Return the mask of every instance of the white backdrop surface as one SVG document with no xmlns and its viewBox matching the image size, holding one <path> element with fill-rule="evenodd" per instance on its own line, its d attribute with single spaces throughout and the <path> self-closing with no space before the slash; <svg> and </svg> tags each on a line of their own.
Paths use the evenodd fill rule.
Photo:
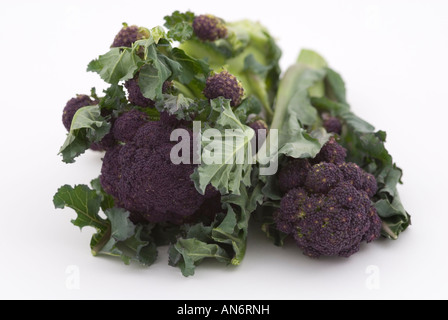
<svg viewBox="0 0 448 320">
<path fill-rule="evenodd" d="M 2 140 L 0 187 L 1 204 L 0 215 L 0 299 L 327 299 L 448 299 L 448 214 L 447 203 L 448 187 L 446 130 L 448 114 L 447 92 L 448 84 L 448 1 L 265 1 L 83 1 L 14 1 L 0 1 L 1 91 L 0 136 Z M 88 61 L 106 52 L 122 22 L 150 27 L 163 24 L 163 17 L 173 11 L 188 9 L 201 13 L 212 13 L 230 21 L 245 18 L 262 21 L 277 39 L 284 52 L 281 62 L 283 70 L 294 61 L 301 48 L 315 49 L 346 79 L 349 100 L 355 112 L 388 133 L 388 147 L 395 160 L 404 170 L 404 185 L 399 188 L 404 205 L 413 217 L 413 225 L 397 242 L 379 241 L 363 248 L 360 253 L 347 260 L 333 259 L 309 260 L 292 243 L 283 248 L 274 247 L 258 230 L 251 229 L 246 258 L 238 268 L 226 267 L 212 262 L 201 264 L 194 277 L 183 278 L 179 270 L 168 266 L 166 250 L 162 249 L 157 263 L 148 269 L 135 265 L 127 266 L 110 258 L 93 258 L 89 253 L 90 229 L 81 232 L 69 223 L 75 214 L 69 210 L 54 210 L 52 195 L 63 184 L 86 184 L 99 173 L 102 156 L 89 152 L 73 165 L 64 165 L 56 154 L 66 135 L 61 122 L 62 107 L 73 95 L 89 91 L 92 86 L 103 87 L 96 74 L 85 72 Z M 80 281 L 73 284 L 74 275 Z"/>
</svg>

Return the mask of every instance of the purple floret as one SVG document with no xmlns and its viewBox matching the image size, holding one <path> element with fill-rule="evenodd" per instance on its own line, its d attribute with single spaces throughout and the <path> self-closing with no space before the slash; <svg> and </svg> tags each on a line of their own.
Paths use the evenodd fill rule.
<svg viewBox="0 0 448 320">
<path fill-rule="evenodd" d="M 306 189 L 310 192 L 319 193 L 327 193 L 340 182 L 343 180 L 343 176 L 341 172 L 337 166 L 332 163 L 327 163 L 323 162 L 313 166 L 309 172 L 306 179 L 305 184 Z"/>
<path fill-rule="evenodd" d="M 208 78 L 206 82 L 206 86 L 203 93 L 209 99 L 215 99 L 219 97 L 223 97 L 227 99 L 231 100 L 231 107 L 239 106 L 241 104 L 244 94 L 244 90 L 241 84 L 235 76 L 226 71 L 220 73 L 212 76 Z"/>
<path fill-rule="evenodd" d="M 117 145 L 112 148 L 108 150 L 105 154 L 101 171 L 100 181 L 103 188 L 105 192 L 117 198 L 118 196 L 117 186 L 118 186 L 121 175 L 120 154 L 122 147 L 121 145 Z"/>
<path fill-rule="evenodd" d="M 193 29 L 195 34 L 200 40 L 205 41 L 213 41 L 227 37 L 227 28 L 222 20 L 212 15 L 200 15 L 195 18 L 193 22 Z"/>
<path fill-rule="evenodd" d="M 291 236 L 305 255 L 314 258 L 322 256 L 332 256 L 349 257 L 360 250 L 361 244 L 365 242 L 369 243 L 381 237 L 382 222 L 371 200 L 376 191 L 376 181 L 373 175 L 369 174 L 353 163 L 339 162 L 345 155 L 345 150 L 332 138 L 320 154 L 321 160 L 311 168 L 307 160 L 290 159 L 278 174 L 278 180 L 280 187 L 285 194 L 280 203 L 280 207 L 274 215 L 274 220 L 278 230 Z"/>
<path fill-rule="evenodd" d="M 127 26 L 126 23 L 116 36 L 112 45 L 111 44 L 111 48 L 126 47 L 132 47 L 133 43 L 139 40 L 149 38 L 149 32 L 146 30 L 134 25 L 132 26 Z"/>
<path fill-rule="evenodd" d="M 344 180 L 352 185 L 357 189 L 362 189 L 363 187 L 364 181 L 363 176 L 365 172 L 356 164 L 354 163 L 344 163 L 339 165 L 339 168 L 343 174 Z"/>
<path fill-rule="evenodd" d="M 334 117 L 328 116 L 324 118 L 323 127 L 330 133 L 334 133 L 340 135 L 342 132 L 342 125 L 341 121 L 338 118 Z"/>
<path fill-rule="evenodd" d="M 363 172 L 362 182 L 363 182 L 362 186 L 362 190 L 363 190 L 367 193 L 370 198 L 374 196 L 378 190 L 378 187 L 377 182 L 375 176 L 366 172 Z"/>
<path fill-rule="evenodd" d="M 97 104 L 97 101 L 92 100 L 89 96 L 85 95 L 77 95 L 77 97 L 72 99 L 68 101 L 64 109 L 63 114 L 62 120 L 63 124 L 67 131 L 70 131 L 71 126 L 74 116 L 78 110 L 84 107 L 93 105 Z"/>
<path fill-rule="evenodd" d="M 255 121 L 254 121 L 249 124 L 249 127 L 253 129 L 255 132 L 254 141 L 255 143 L 253 144 L 255 147 L 254 153 L 258 152 L 258 151 L 264 143 L 266 139 L 268 132 L 268 127 L 265 121 L 260 119 L 259 119 Z"/>
<path fill-rule="evenodd" d="M 137 131 L 144 125 L 149 121 L 148 117 L 146 113 L 134 109 L 130 111 L 123 114 L 119 117 L 116 120 L 113 127 L 113 134 L 116 140 L 123 142 L 131 142 L 133 139 Z"/>
<path fill-rule="evenodd" d="M 329 141 L 325 144 L 317 156 L 313 159 L 313 163 L 327 162 L 332 163 L 338 165 L 344 163 L 347 156 L 347 150 L 337 143 L 334 137 L 331 137 Z"/>
<path fill-rule="evenodd" d="M 144 97 L 139 86 L 138 81 L 138 77 L 136 77 L 132 79 L 125 82 L 125 88 L 127 89 L 128 93 L 128 99 L 130 103 L 136 106 L 143 107 L 143 108 L 154 107 L 155 103 L 150 99 Z"/>
<path fill-rule="evenodd" d="M 308 160 L 304 159 L 296 159 L 290 158 L 286 164 L 279 172 L 278 177 L 278 182 L 281 193 L 286 193 L 291 190 L 295 188 L 304 187 L 308 174 L 311 169 L 311 166 Z"/>
</svg>

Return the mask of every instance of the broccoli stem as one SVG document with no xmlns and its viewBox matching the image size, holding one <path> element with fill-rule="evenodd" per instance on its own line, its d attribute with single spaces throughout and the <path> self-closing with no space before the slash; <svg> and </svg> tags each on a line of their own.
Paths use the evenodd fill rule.
<svg viewBox="0 0 448 320">
<path fill-rule="evenodd" d="M 188 98 L 193 99 L 197 98 L 195 94 L 186 86 L 177 81 L 173 81 L 175 88 L 177 88 L 180 93 L 184 95 L 184 97 Z"/>
<path fill-rule="evenodd" d="M 256 95 L 261 102 L 265 111 L 266 115 L 266 122 L 269 123 L 271 122 L 274 116 L 274 113 L 271 107 L 268 96 L 265 89 L 265 84 L 261 81 L 260 80 L 258 76 L 252 73 L 249 73 L 248 76 L 250 85 L 254 94 Z"/>
<path fill-rule="evenodd" d="M 306 66 L 299 64 L 293 64 L 286 72 L 283 78 L 280 83 L 277 95 L 277 99 L 275 105 L 275 111 L 273 119 L 271 124 L 270 129 L 281 129 L 285 120 L 285 115 L 287 114 L 287 110 L 289 102 L 295 91 L 295 87 L 297 80 L 306 69 Z"/>
</svg>

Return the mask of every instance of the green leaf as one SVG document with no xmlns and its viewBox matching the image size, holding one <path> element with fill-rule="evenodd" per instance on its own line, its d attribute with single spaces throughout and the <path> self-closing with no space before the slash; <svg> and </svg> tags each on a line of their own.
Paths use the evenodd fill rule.
<svg viewBox="0 0 448 320">
<path fill-rule="evenodd" d="M 179 76 L 179 81 L 184 84 L 188 85 L 192 80 L 196 78 L 200 78 L 204 83 L 205 87 L 205 78 L 210 74 L 210 69 L 208 65 L 205 61 L 196 59 L 187 55 L 183 50 L 177 48 L 173 48 L 171 52 L 171 58 L 177 62 L 182 66 L 182 71 Z"/>
<path fill-rule="evenodd" d="M 340 103 L 347 104 L 346 95 L 346 88 L 345 83 L 341 76 L 337 72 L 330 68 L 326 68 L 326 74 L 325 85 L 326 95 L 331 99 L 335 100 Z"/>
<path fill-rule="evenodd" d="M 102 187 L 99 178 L 98 178 L 91 181 L 91 187 L 96 191 L 98 196 L 101 197 L 101 208 L 103 212 L 114 207 L 115 203 L 115 201 L 113 197 L 105 192 Z"/>
<path fill-rule="evenodd" d="M 122 85 L 113 84 L 108 89 L 104 90 L 105 96 L 101 98 L 99 102 L 99 106 L 103 109 L 112 110 L 119 112 L 124 110 L 128 103 L 126 96 L 126 93 Z"/>
<path fill-rule="evenodd" d="M 53 202 L 56 209 L 64 209 L 66 206 L 72 209 L 77 213 L 77 218 L 71 222 L 81 229 L 88 227 L 93 227 L 97 232 L 93 236 L 91 242 L 92 251 L 96 248 L 100 248 L 104 246 L 110 233 L 110 222 L 100 217 L 99 212 L 102 199 L 95 190 L 91 190 L 87 185 L 79 185 L 72 188 L 71 186 L 65 185 L 58 190 L 54 197 Z"/>
<path fill-rule="evenodd" d="M 84 153 L 89 148 L 92 143 L 101 141 L 104 136 L 109 133 L 111 126 L 101 115 L 100 107 L 97 105 L 80 108 L 76 113 L 72 121 L 72 125 L 65 142 L 59 152 L 63 157 L 63 161 L 67 163 L 73 163 L 75 158 Z"/>
<path fill-rule="evenodd" d="M 255 134 L 252 129 L 241 123 L 237 116 L 233 113 L 229 100 L 219 98 L 211 101 L 212 109 L 222 111 L 216 122 L 216 125 L 213 129 L 220 135 L 212 138 L 202 135 L 202 163 L 195 171 L 191 178 L 194 182 L 197 189 L 202 195 L 210 184 L 223 194 L 232 193 L 239 194 L 241 184 L 248 186 L 250 185 L 250 175 L 252 168 L 252 159 L 251 140 Z"/>
<path fill-rule="evenodd" d="M 242 123 L 247 123 L 249 115 L 257 115 L 261 112 L 263 107 L 261 103 L 257 97 L 253 95 L 250 95 L 250 96 L 243 100 L 241 104 L 234 110 L 235 115 L 237 116 Z"/>
<path fill-rule="evenodd" d="M 216 244 L 210 244 L 194 239 L 179 239 L 177 243 L 170 248 L 169 255 L 170 266 L 179 266 L 184 276 L 186 277 L 194 275 L 196 266 L 201 263 L 204 259 L 209 258 L 216 259 L 217 261 L 229 264 L 230 262 L 230 258 L 225 250 Z"/>
<path fill-rule="evenodd" d="M 156 108 L 161 112 L 167 112 L 171 115 L 175 115 L 179 120 L 183 119 L 184 120 L 192 121 L 194 115 L 198 110 L 198 105 L 193 99 L 187 98 L 182 94 L 176 95 L 163 95 L 164 99 L 156 104 Z"/>
<path fill-rule="evenodd" d="M 101 56 L 96 60 L 92 61 L 88 66 L 87 71 L 95 72 L 99 74 L 102 79 L 108 83 L 113 84 L 117 84 L 121 81 L 125 81 L 133 78 L 136 71 L 141 60 L 130 48 L 112 48 L 109 52 Z"/>
<path fill-rule="evenodd" d="M 107 210 L 105 213 L 111 224 L 110 238 L 106 245 L 101 250 L 94 253 L 95 255 L 102 254 L 120 257 L 125 264 L 129 265 L 131 261 L 137 261 L 144 265 L 148 266 L 154 263 L 157 257 L 157 249 L 155 243 L 142 240 L 142 235 L 143 227 L 134 225 L 129 218 L 131 213 L 121 208 L 113 208 Z"/>
<path fill-rule="evenodd" d="M 375 176 L 378 184 L 378 191 L 374 199 L 375 205 L 379 215 L 383 221 L 383 235 L 390 239 L 398 239 L 399 234 L 408 228 L 411 223 L 410 215 L 406 211 L 400 199 L 397 187 L 401 182 L 402 170 L 396 166 L 392 157 L 385 146 L 386 138 L 386 132 L 382 131 L 375 132 L 374 126 L 354 114 L 345 100 L 345 85 L 341 76 L 332 70 L 327 68 L 327 74 L 325 82 L 327 86 L 327 93 L 328 97 L 312 98 L 312 104 L 321 112 L 328 112 L 341 119 L 345 127 L 339 141 L 348 151 L 347 161 L 356 163 L 368 172 Z M 331 98 L 337 101 L 330 100 Z"/>
<path fill-rule="evenodd" d="M 143 226 L 135 226 L 130 219 L 130 213 L 123 209 L 119 208 L 112 208 L 106 199 L 111 196 L 106 195 L 100 186 L 98 179 L 92 181 L 93 190 L 85 185 L 80 185 L 73 187 L 67 185 L 60 188 L 54 197 L 53 201 L 55 208 L 60 209 L 68 207 L 74 210 L 77 214 L 77 218 L 71 222 L 79 228 L 92 227 L 97 231 L 93 236 L 90 244 L 92 254 L 96 256 L 101 254 L 119 257 L 128 265 L 131 261 L 138 261 L 145 265 L 150 265 L 156 260 L 157 256 L 156 245 L 149 234 L 142 234 Z M 99 214 L 101 205 L 108 208 L 104 211 L 107 219 L 103 219 Z M 147 228 L 144 230 L 152 230 Z"/>
<path fill-rule="evenodd" d="M 227 214 L 221 224 L 212 230 L 212 237 L 216 242 L 232 245 L 233 252 L 232 265 L 239 265 L 242 261 L 246 252 L 249 223 L 252 213 L 254 212 L 258 205 L 262 203 L 264 197 L 261 191 L 262 185 L 258 184 L 253 188 L 249 189 L 242 186 L 239 195 L 234 194 L 230 194 L 222 197 L 222 202 L 227 210 Z"/>
<path fill-rule="evenodd" d="M 155 46 L 156 45 L 151 45 L 148 49 L 148 56 L 151 62 L 146 64 L 140 69 L 139 74 L 139 85 L 143 96 L 152 100 L 163 99 L 163 86 L 164 82 L 168 80 L 172 74 L 172 69 L 170 69 L 166 63 L 166 59 L 159 55 Z M 173 65 L 170 66 L 173 68 Z"/>
<path fill-rule="evenodd" d="M 176 11 L 170 16 L 164 17 L 165 23 L 165 27 L 169 29 L 168 33 L 168 37 L 176 41 L 182 42 L 190 39 L 193 35 L 193 29 L 192 24 L 195 17 L 194 13 L 188 11 L 188 12 L 183 13 Z"/>
<path fill-rule="evenodd" d="M 313 158 L 318 154 L 322 147 L 328 140 L 330 136 L 326 132 L 316 131 L 314 135 L 309 133 L 305 127 L 315 125 L 318 120 L 318 113 L 312 105 L 309 90 L 317 83 L 322 80 L 325 75 L 324 70 L 319 70 L 311 69 L 302 64 L 296 64 L 289 68 L 284 77 L 281 81 L 278 93 L 274 118 L 271 125 L 270 131 L 278 130 L 278 142 L 272 141 L 269 137 L 264 146 L 260 149 L 258 159 L 261 164 L 267 163 L 269 159 L 275 159 L 282 155 L 284 155 L 295 158 Z M 271 140 L 271 144 L 266 143 Z"/>
</svg>

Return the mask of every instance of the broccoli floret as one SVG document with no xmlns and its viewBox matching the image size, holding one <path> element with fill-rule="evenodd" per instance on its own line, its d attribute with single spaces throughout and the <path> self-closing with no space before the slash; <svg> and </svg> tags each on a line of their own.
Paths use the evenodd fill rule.
<svg viewBox="0 0 448 320">
<path fill-rule="evenodd" d="M 256 119 L 247 125 L 255 131 L 255 135 L 253 139 L 255 139 L 255 147 L 254 153 L 257 153 L 259 149 L 264 143 L 266 139 L 268 132 L 268 126 L 264 120 L 260 119 Z M 260 130 L 265 130 L 265 135 L 263 136 Z"/>
<path fill-rule="evenodd" d="M 227 99 L 231 100 L 231 106 L 234 107 L 240 105 L 244 95 L 244 91 L 243 87 L 236 77 L 226 71 L 221 72 L 221 73 L 211 76 L 207 79 L 206 86 L 203 92 L 206 98 L 210 99 L 214 99 L 219 97 L 223 97 Z"/>
<path fill-rule="evenodd" d="M 334 133 L 340 135 L 342 132 L 342 122 L 337 117 L 333 117 L 327 114 L 323 114 L 325 115 L 322 115 L 323 121 L 323 125 L 326 130 L 330 133 Z"/>
<path fill-rule="evenodd" d="M 133 43 L 139 40 L 146 39 L 150 38 L 150 32 L 146 28 L 142 28 L 134 25 L 130 26 L 124 23 L 122 28 L 116 36 L 110 48 L 127 47 L 132 47 Z"/>
<path fill-rule="evenodd" d="M 339 165 L 339 169 L 340 169 L 344 177 L 344 181 L 348 182 L 353 185 L 356 189 L 362 189 L 364 184 L 364 181 L 363 176 L 365 172 L 356 164 L 354 163 L 343 163 Z"/>
<path fill-rule="evenodd" d="M 144 97 L 139 86 L 138 81 L 138 77 L 134 77 L 134 78 L 127 81 L 126 81 L 124 85 L 128 92 L 128 99 L 130 103 L 136 106 L 143 107 L 143 108 L 154 107 L 155 103 L 155 102 L 148 98 Z"/>
<path fill-rule="evenodd" d="M 176 121 L 166 116 L 162 116 L 160 121 L 152 122 L 147 122 L 139 128 L 132 139 L 123 145 L 119 145 L 106 153 L 103 162 L 102 172 L 100 180 L 105 191 L 114 196 L 121 207 L 142 217 L 147 221 L 155 223 L 160 222 L 169 222 L 181 224 L 189 217 L 197 213 L 206 200 L 220 194 L 215 189 L 209 188 L 204 196 L 198 193 L 190 177 L 197 166 L 190 164 L 174 165 L 170 158 L 171 149 L 175 143 L 170 141 L 171 132 Z M 190 131 L 187 127 L 183 127 L 178 123 L 177 127 Z M 130 124 L 135 125 L 132 120 Z"/>
<path fill-rule="evenodd" d="M 124 85 L 127 90 L 128 94 L 128 99 L 131 104 L 144 108 L 152 108 L 156 105 L 154 101 L 145 97 L 142 93 L 141 89 L 138 82 L 138 74 L 135 77 L 125 82 Z M 162 93 L 166 94 L 171 92 L 173 87 L 173 82 L 165 81 L 162 88 Z"/>
<path fill-rule="evenodd" d="M 318 164 L 314 165 L 308 173 L 305 183 L 307 189 L 313 192 L 323 193 L 327 193 L 343 179 L 343 175 L 336 165 L 332 163 L 327 163 L 323 162 Z"/>
<path fill-rule="evenodd" d="M 98 104 L 98 101 L 92 100 L 89 96 L 85 95 L 77 95 L 77 97 L 70 99 L 67 103 L 65 107 L 63 112 L 62 121 L 64 126 L 69 133 L 72 123 L 74 116 L 78 110 L 84 107 Z M 90 149 L 94 151 L 103 151 L 107 150 L 115 145 L 116 141 L 112 133 L 110 132 L 99 142 L 90 144 Z M 110 116 L 107 114 L 107 110 L 101 110 L 102 116 Z M 110 119 L 111 122 L 113 126 L 113 119 Z"/>
<path fill-rule="evenodd" d="M 280 191 L 284 194 L 293 189 L 301 187 L 304 187 L 308 174 L 311 169 L 311 165 L 307 159 L 296 159 L 290 158 L 286 164 L 286 165 L 281 168 L 278 175 L 278 179 Z"/>
<path fill-rule="evenodd" d="M 114 124 L 113 129 L 113 134 L 116 140 L 123 142 L 131 142 L 133 139 L 137 131 L 144 125 L 149 121 L 148 117 L 146 113 L 139 111 L 134 109 L 121 115 L 121 116 L 117 118 Z"/>
<path fill-rule="evenodd" d="M 338 166 L 330 162 L 321 162 L 311 167 L 308 161 L 304 159 L 296 160 L 289 160 L 279 173 L 278 180 L 281 189 L 286 192 L 281 201 L 280 209 L 276 213 L 274 217 L 277 229 L 293 237 L 298 246 L 302 249 L 305 255 L 316 258 L 323 256 L 335 256 L 348 257 L 359 251 L 362 242 L 369 243 L 379 238 L 381 234 L 382 223 L 371 200 L 376 191 L 376 182 L 374 176 L 367 173 L 354 163 L 340 163 Z M 330 141 L 332 150 L 338 150 L 336 141 Z M 345 156 L 339 160 L 345 161 Z M 331 157 L 326 158 L 330 160 L 335 160 Z"/>
<path fill-rule="evenodd" d="M 77 95 L 76 97 L 69 100 L 66 105 L 63 111 L 63 115 L 62 120 L 63 124 L 67 131 L 71 131 L 70 130 L 73 118 L 77 111 L 82 108 L 87 106 L 91 106 L 97 104 L 98 102 L 91 99 L 89 96 L 85 95 Z"/>
<path fill-rule="evenodd" d="M 223 20 L 212 15 L 208 14 L 209 15 L 201 15 L 196 17 L 193 22 L 193 29 L 195 34 L 200 40 L 205 41 L 214 41 L 220 39 L 227 38 L 227 28 Z"/>
<path fill-rule="evenodd" d="M 347 156 L 347 150 L 337 143 L 336 139 L 332 136 L 329 141 L 325 144 L 317 156 L 312 161 L 315 165 L 321 162 L 325 162 L 332 163 L 338 165 L 344 163 Z"/>
<path fill-rule="evenodd" d="M 368 195 L 369 197 L 373 197 L 376 193 L 378 190 L 378 185 L 375 176 L 366 172 L 363 172 L 363 176 L 362 179 L 363 183 L 362 188 Z"/>
</svg>

